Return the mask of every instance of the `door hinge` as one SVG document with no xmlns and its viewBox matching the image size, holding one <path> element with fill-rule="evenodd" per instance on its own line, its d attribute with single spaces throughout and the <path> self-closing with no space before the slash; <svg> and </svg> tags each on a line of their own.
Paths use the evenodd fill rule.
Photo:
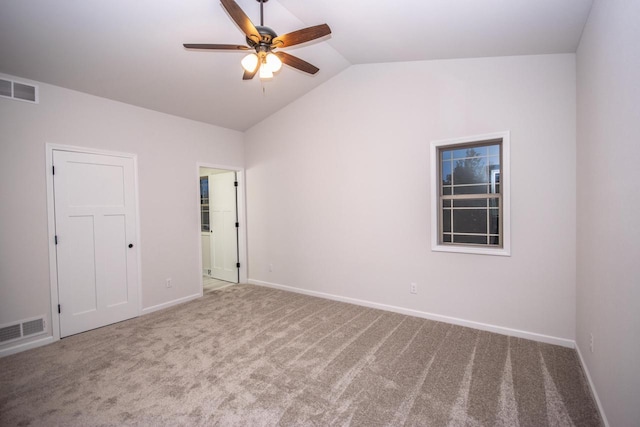
<svg viewBox="0 0 640 427">
<path fill-rule="evenodd" d="M 58 304 L 58 312 L 60 315 L 61 311 L 61 306 L 62 305 Z"/>
<path fill-rule="evenodd" d="M 54 242 L 56 246 L 58 243 L 57 235 L 54 236 Z"/>
<path fill-rule="evenodd" d="M 236 263 L 236 267 L 239 268 L 240 268 L 240 263 L 238 263 L 240 262 Z"/>
<path fill-rule="evenodd" d="M 238 183 L 236 180 L 234 183 L 235 188 L 236 187 L 238 187 Z"/>
<path fill-rule="evenodd" d="M 240 227 L 239 226 L 239 222 L 236 222 L 235 225 L 236 228 Z"/>
<path fill-rule="evenodd" d="M 52 174 L 55 175 L 55 166 L 52 165 Z"/>
</svg>

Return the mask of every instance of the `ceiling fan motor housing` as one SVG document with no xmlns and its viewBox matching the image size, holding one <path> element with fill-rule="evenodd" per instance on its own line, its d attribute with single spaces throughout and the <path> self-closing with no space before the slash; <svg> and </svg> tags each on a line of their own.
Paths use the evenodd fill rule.
<svg viewBox="0 0 640 427">
<path fill-rule="evenodd" d="M 272 47 L 272 40 L 276 38 L 277 34 L 274 30 L 269 27 L 265 26 L 254 26 L 258 31 L 260 35 L 260 41 L 258 42 L 248 37 L 246 37 L 247 44 L 258 51 L 270 51 Z M 263 49 L 260 48 L 263 47 Z"/>
</svg>

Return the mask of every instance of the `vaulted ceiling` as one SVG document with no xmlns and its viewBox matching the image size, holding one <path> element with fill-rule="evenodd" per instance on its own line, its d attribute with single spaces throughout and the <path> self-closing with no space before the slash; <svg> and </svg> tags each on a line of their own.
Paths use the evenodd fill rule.
<svg viewBox="0 0 640 427">
<path fill-rule="evenodd" d="M 182 43 L 216 43 L 245 44 L 244 36 L 217 0 L 82 0 L 0 0 L 0 73 L 48 83 L 170 114 L 238 130 L 245 130 L 352 65 L 356 64 L 494 56 L 565 53 L 575 52 L 593 0 L 400 0 L 396 1 L 352 0 L 270 0 L 264 5 L 265 23 L 279 34 L 322 23 L 330 24 L 332 35 L 322 40 L 291 48 L 287 51 L 319 67 L 320 71 L 313 77 L 286 66 L 270 81 L 262 82 L 257 78 L 243 82 L 240 62 L 243 52 L 189 51 L 183 48 Z M 259 24 L 259 3 L 255 0 L 236 0 L 253 22 Z"/>
</svg>

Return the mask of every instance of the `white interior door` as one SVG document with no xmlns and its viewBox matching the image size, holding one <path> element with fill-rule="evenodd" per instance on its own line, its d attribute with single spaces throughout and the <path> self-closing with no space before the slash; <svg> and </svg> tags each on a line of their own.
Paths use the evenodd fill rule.
<svg viewBox="0 0 640 427">
<path fill-rule="evenodd" d="M 222 280 L 238 283 L 238 246 L 237 229 L 235 225 L 237 220 L 236 209 L 236 201 L 235 172 L 226 172 L 209 176 L 209 195 L 210 225 L 211 265 L 212 277 Z"/>
<path fill-rule="evenodd" d="M 54 192 L 58 286 L 60 309 L 60 332 L 62 337 L 74 334 L 131 318 L 139 315 L 138 294 L 138 278 L 136 236 L 135 174 L 133 158 L 53 150 L 54 177 Z"/>
</svg>

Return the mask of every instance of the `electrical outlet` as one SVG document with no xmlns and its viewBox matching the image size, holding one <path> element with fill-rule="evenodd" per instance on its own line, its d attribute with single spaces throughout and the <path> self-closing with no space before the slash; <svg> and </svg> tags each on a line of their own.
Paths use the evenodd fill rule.
<svg viewBox="0 0 640 427">
<path fill-rule="evenodd" d="M 410 285 L 410 293 L 413 294 L 417 294 L 417 284 L 414 282 L 413 281 Z"/>
<path fill-rule="evenodd" d="M 590 341 L 589 346 L 591 354 L 592 353 L 594 353 L 594 340 L 593 333 L 590 333 Z"/>
<path fill-rule="evenodd" d="M 172 280 L 171 278 L 167 278 L 165 284 L 166 284 L 166 288 L 171 288 L 172 286 Z"/>
<path fill-rule="evenodd" d="M 271 262 L 268 266 L 268 268 L 269 272 L 273 272 L 273 265 Z"/>
</svg>

